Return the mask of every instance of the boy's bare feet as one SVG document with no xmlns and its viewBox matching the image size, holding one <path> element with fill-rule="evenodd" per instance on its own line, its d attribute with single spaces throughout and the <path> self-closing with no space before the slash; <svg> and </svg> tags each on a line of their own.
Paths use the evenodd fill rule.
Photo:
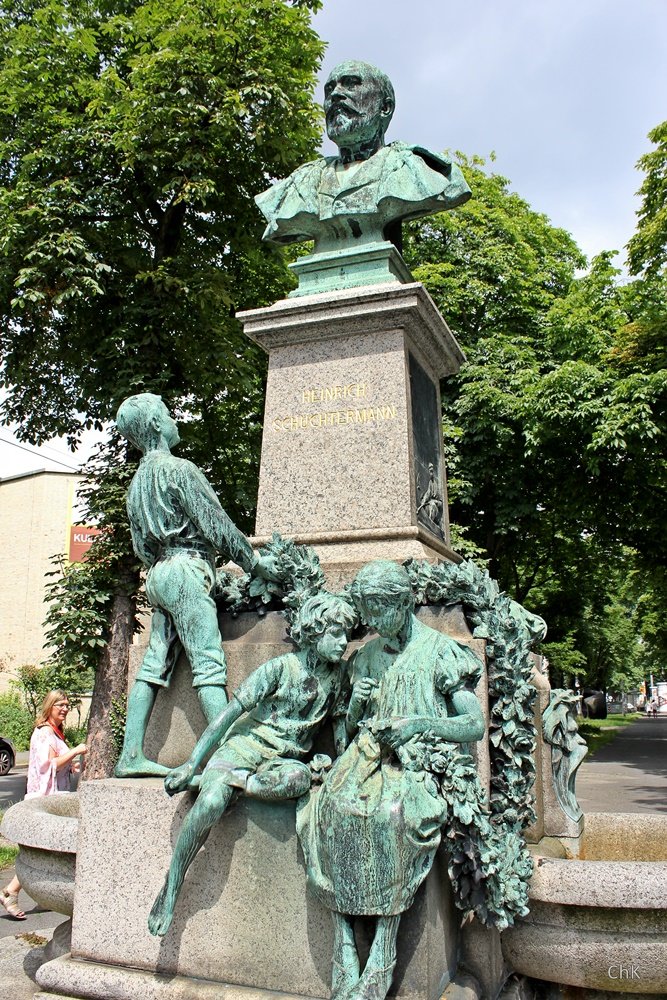
<svg viewBox="0 0 667 1000">
<path fill-rule="evenodd" d="M 130 777 L 151 776 L 162 777 L 169 773 L 169 768 L 147 758 L 143 754 L 132 755 L 123 753 L 116 765 L 114 772 L 116 778 Z"/>
<path fill-rule="evenodd" d="M 173 908 L 175 903 L 175 899 L 170 899 L 172 894 L 168 892 L 168 878 L 157 897 L 150 912 L 148 920 L 148 927 L 151 934 L 157 936 L 164 936 L 167 932 L 173 919 Z"/>
</svg>

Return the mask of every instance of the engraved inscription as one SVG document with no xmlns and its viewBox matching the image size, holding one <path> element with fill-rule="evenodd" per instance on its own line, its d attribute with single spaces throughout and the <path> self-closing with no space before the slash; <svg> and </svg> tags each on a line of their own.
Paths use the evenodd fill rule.
<svg viewBox="0 0 667 1000">
<path fill-rule="evenodd" d="M 369 407 L 370 388 L 368 382 L 354 382 L 304 388 L 301 393 L 301 404 L 329 403 L 349 401 L 346 408 L 329 409 L 318 412 L 306 412 L 276 416 L 272 421 L 272 429 L 279 432 L 286 431 L 290 432 L 314 428 L 334 427 L 344 425 L 375 424 L 397 418 L 396 406 L 382 404 Z"/>
<path fill-rule="evenodd" d="M 395 406 L 381 406 L 356 409 L 329 411 L 318 413 L 301 414 L 277 417 L 273 419 L 273 429 L 277 431 L 295 431 L 317 427 L 329 427 L 341 425 L 362 424 L 369 424 L 396 419 L 397 414 Z"/>
<path fill-rule="evenodd" d="M 331 402 L 338 400 L 344 400 L 356 398 L 367 398 L 368 391 L 368 387 L 367 383 L 358 383 L 354 382 L 343 385 L 337 385 L 304 389 L 302 393 L 302 403 Z"/>
</svg>

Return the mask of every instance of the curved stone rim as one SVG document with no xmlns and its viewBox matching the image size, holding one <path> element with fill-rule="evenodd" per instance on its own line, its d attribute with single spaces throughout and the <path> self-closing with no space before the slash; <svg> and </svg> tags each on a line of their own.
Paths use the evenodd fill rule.
<svg viewBox="0 0 667 1000">
<path fill-rule="evenodd" d="M 22 846 L 31 847 L 68 854 L 76 854 L 79 819 L 78 814 L 78 793 L 62 792 L 50 796 L 27 799 L 12 806 L 6 813 L 3 819 L 1 829 L 4 836 L 11 842 Z"/>
<path fill-rule="evenodd" d="M 667 872 L 664 862 L 638 861 L 631 862 L 613 861 L 594 861 L 544 858 L 538 861 L 530 882 L 529 898 L 548 904 L 626 909 L 658 909 L 667 911 Z"/>
<path fill-rule="evenodd" d="M 529 897 L 533 900 L 554 905 L 595 908 L 602 907 L 626 910 L 656 910 L 667 911 L 667 853 L 663 847 L 662 856 L 652 860 L 586 859 L 540 857 L 536 862 L 530 885 Z M 594 813 L 585 817 L 584 837 L 600 838 L 608 844 L 615 840 L 627 848 L 628 854 L 633 840 L 645 838 L 667 845 L 667 815 Z"/>
</svg>

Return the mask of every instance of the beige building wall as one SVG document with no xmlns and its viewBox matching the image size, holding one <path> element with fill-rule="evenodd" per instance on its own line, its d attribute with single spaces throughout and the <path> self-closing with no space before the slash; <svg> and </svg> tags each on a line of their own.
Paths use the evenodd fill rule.
<svg viewBox="0 0 667 1000">
<path fill-rule="evenodd" d="M 6 690 L 14 669 L 22 664 L 42 662 L 49 654 L 44 647 L 45 588 L 48 581 L 46 574 L 53 570 L 52 557 L 67 553 L 75 490 L 82 477 L 73 473 L 43 471 L 15 476 L 0 480 L 0 662 L 0 691 Z"/>
</svg>

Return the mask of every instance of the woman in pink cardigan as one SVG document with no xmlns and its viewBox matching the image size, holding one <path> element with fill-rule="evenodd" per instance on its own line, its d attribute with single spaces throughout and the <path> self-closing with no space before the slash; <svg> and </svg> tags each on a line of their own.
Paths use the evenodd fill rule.
<svg viewBox="0 0 667 1000">
<path fill-rule="evenodd" d="M 64 738 L 63 727 L 69 708 L 69 699 L 63 690 L 53 690 L 47 694 L 36 719 L 30 745 L 26 798 L 50 795 L 57 792 L 69 791 L 71 774 L 80 771 L 80 762 L 75 758 L 88 752 L 85 743 L 69 750 Z M 18 905 L 18 894 L 21 887 L 19 879 L 15 876 L 0 892 L 0 903 L 11 917 L 20 920 L 25 919 L 25 914 Z"/>
</svg>

